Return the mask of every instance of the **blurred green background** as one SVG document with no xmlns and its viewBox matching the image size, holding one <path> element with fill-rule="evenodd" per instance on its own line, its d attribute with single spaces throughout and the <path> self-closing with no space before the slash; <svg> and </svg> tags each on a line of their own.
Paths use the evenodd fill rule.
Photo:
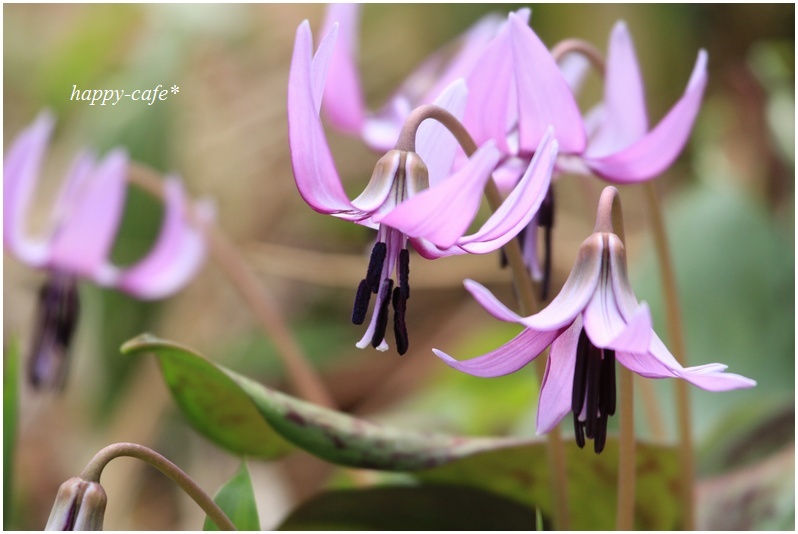
<svg viewBox="0 0 798 534">
<path fill-rule="evenodd" d="M 318 33 L 324 10 L 322 5 L 13 5 L 4 5 L 4 146 L 46 106 L 56 113 L 59 121 L 30 223 L 40 229 L 53 195 L 76 149 L 88 146 L 102 152 L 121 144 L 136 161 L 183 176 L 191 192 L 216 200 L 219 222 L 249 259 L 345 410 L 399 425 L 473 435 L 504 434 L 533 435 L 537 390 L 532 369 L 486 381 L 456 373 L 439 362 L 428 350 L 433 346 L 465 359 L 509 340 L 518 328 L 494 323 L 461 288 L 466 275 L 489 285 L 506 302 L 513 302 L 508 272 L 498 270 L 495 255 L 428 262 L 413 259 L 414 295 L 407 314 L 412 347 L 405 357 L 354 348 L 362 330 L 349 323 L 350 306 L 372 236 L 366 229 L 314 213 L 295 192 L 288 153 L 285 108 L 287 77 L 295 28 L 306 17 Z M 615 20 L 627 21 L 642 66 L 651 123 L 656 123 L 682 93 L 699 48 L 709 51 L 709 84 L 694 133 L 681 158 L 656 182 L 665 204 L 684 313 L 690 364 L 719 362 L 759 382 L 754 390 L 714 394 L 692 389 L 699 462 L 699 527 L 794 529 L 794 5 L 543 5 L 533 7 L 532 26 L 550 47 L 566 37 L 581 37 L 603 50 Z M 220 271 L 209 262 L 194 282 L 172 300 L 143 304 L 118 293 L 82 284 L 83 309 L 66 391 L 42 394 L 21 383 L 15 447 L 7 446 L 5 528 L 42 529 L 59 484 L 77 474 L 96 451 L 113 441 L 134 441 L 158 448 L 212 492 L 237 471 L 238 461 L 195 434 L 176 410 L 152 361 L 121 357 L 118 345 L 145 330 L 191 346 L 222 363 L 274 386 L 286 387 L 273 349 Z M 515 9 L 506 5 L 368 5 L 364 10 L 360 64 L 368 101 L 377 108 L 417 63 L 486 13 Z M 196 529 L 203 515 L 158 473 L 127 460 L 109 467 L 102 481 L 109 495 L 106 529 Z M 300 455 L 272 464 L 249 462 L 263 526 L 271 527 L 328 478 L 329 472 Z M 555 284 L 564 282 L 581 241 L 590 233 L 601 182 L 565 176 L 557 182 L 558 214 L 555 232 Z M 632 279 L 639 298 L 651 304 L 657 332 L 667 341 L 642 189 L 622 187 Z M 33 308 L 43 276 L 6 255 L 4 262 L 4 346 L 18 339 L 24 353 L 30 342 Z M 124 265 L 146 252 L 160 226 L 160 207 L 143 194 L 131 192 L 114 259 Z M 181 90 L 150 106 L 125 99 L 113 108 L 69 100 L 73 87 L 147 89 L 160 84 Z M 339 171 L 353 191 L 365 184 L 378 157 L 355 140 L 329 134 Z M 641 437 L 674 443 L 673 383 L 659 382 L 653 414 L 637 404 Z M 592 76 L 583 99 L 586 106 L 598 99 L 600 82 Z M 662 418 L 664 433 L 656 436 L 652 419 Z"/>
</svg>

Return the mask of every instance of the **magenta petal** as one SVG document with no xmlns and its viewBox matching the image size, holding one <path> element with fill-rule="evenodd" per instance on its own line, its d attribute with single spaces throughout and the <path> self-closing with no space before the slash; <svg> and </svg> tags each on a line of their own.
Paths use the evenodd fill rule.
<svg viewBox="0 0 798 534">
<path fill-rule="evenodd" d="M 3 174 L 3 229 L 5 246 L 20 260 L 33 267 L 41 267 L 46 263 L 49 252 L 49 245 L 47 241 L 33 240 L 26 236 L 24 229 L 24 219 L 29 206 L 32 194 L 38 179 L 42 163 L 55 120 L 51 113 L 45 111 L 39 114 L 34 123 L 19 134 L 10 146 L 4 159 Z"/>
<path fill-rule="evenodd" d="M 551 130 L 548 131 L 537 150 L 525 174 L 515 188 L 498 209 L 482 226 L 475 234 L 461 238 L 457 242 L 466 252 L 481 254 L 491 252 L 506 244 L 532 221 L 545 197 L 550 186 L 552 172 L 557 153 L 557 142 L 553 140 Z"/>
<path fill-rule="evenodd" d="M 82 181 L 80 189 L 74 193 L 69 212 L 55 234 L 51 246 L 50 264 L 52 268 L 96 279 L 102 275 L 119 225 L 124 207 L 128 161 L 127 155 L 121 150 L 114 150 Z"/>
<path fill-rule="evenodd" d="M 165 196 L 164 217 L 159 237 L 148 255 L 135 265 L 121 272 L 117 284 L 119 288 L 143 299 L 158 299 L 163 298 L 177 291 L 191 279 L 202 264 L 205 254 L 205 241 L 201 230 L 191 225 L 187 219 L 187 203 L 181 182 L 175 177 L 168 177 L 164 184 Z M 207 222 L 211 217 L 209 208 L 201 207 L 194 212 L 198 215 L 200 224 Z"/>
<path fill-rule="evenodd" d="M 585 158 L 585 162 L 595 173 L 612 182 L 620 183 L 637 182 L 651 178 L 663 172 L 678 156 L 686 142 L 698 113 L 707 80 L 706 66 L 707 54 L 702 50 L 699 54 L 691 77 L 683 96 L 653 130 L 632 145 L 615 154 L 600 158 Z"/>
<path fill-rule="evenodd" d="M 315 74 L 326 70 L 325 58 L 329 61 L 331 47 L 334 46 L 334 31 L 322 41 L 317 54 L 319 61 L 312 61 L 312 37 L 308 21 L 304 21 L 299 27 L 297 31 L 289 78 L 288 97 L 288 118 L 289 140 L 293 170 L 297 187 L 304 200 L 316 211 L 328 214 L 334 213 L 341 214 L 351 210 L 351 204 L 341 184 L 323 129 L 314 95 L 320 88 L 314 86 L 314 79 L 321 77 Z"/>
<path fill-rule="evenodd" d="M 469 360 L 461 361 L 456 360 L 447 354 L 437 349 L 433 349 L 434 353 L 450 367 L 474 376 L 485 377 L 496 377 L 506 375 L 515 372 L 536 358 L 555 338 L 559 332 L 540 332 L 529 329 L 525 329 L 517 336 L 499 348 L 484 355 Z"/>
<path fill-rule="evenodd" d="M 521 322 L 521 317 L 508 308 L 502 303 L 486 288 L 480 284 L 469 279 L 463 280 L 466 288 L 484 309 L 496 318 L 506 322 Z"/>
<path fill-rule="evenodd" d="M 533 31 L 517 17 L 511 13 L 510 18 L 510 32 L 512 47 L 512 55 L 517 88 L 519 111 L 519 129 L 520 133 L 519 146 L 522 151 L 533 151 L 551 124 L 553 127 L 562 152 L 569 153 L 581 153 L 585 147 L 586 139 L 580 112 L 569 86 L 547 48 Z"/>
<path fill-rule="evenodd" d="M 423 237 L 441 248 L 449 248 L 462 236 L 474 218 L 479 207 L 485 185 L 497 163 L 501 155 L 491 142 L 478 149 L 462 168 L 435 187 L 427 189 L 401 203 L 378 222 L 397 229 L 411 237 Z"/>
<path fill-rule="evenodd" d="M 553 429 L 572 408 L 572 393 L 574 373 L 576 361 L 576 350 L 582 327 L 581 321 L 577 318 L 572 325 L 553 341 L 550 352 L 545 373 L 541 384 L 537 415 L 536 431 L 538 435 L 547 433 Z"/>
<path fill-rule="evenodd" d="M 360 133 L 367 112 L 356 62 L 357 46 L 357 33 L 359 28 L 360 4 L 337 3 L 328 5 L 325 21 L 321 33 L 326 36 L 333 28 L 334 23 L 338 23 L 338 39 L 332 55 L 327 83 L 324 87 L 323 109 L 332 126 L 344 132 L 356 135 Z"/>
<path fill-rule="evenodd" d="M 434 187 L 448 176 L 452 168 L 459 145 L 456 139 L 442 124 L 434 120 L 425 120 L 418 129 L 416 136 L 416 151 L 428 168 L 430 187 Z M 461 120 L 465 110 L 468 91 L 464 79 L 458 79 L 444 90 L 434 103 L 448 111 L 457 118 Z"/>
<path fill-rule="evenodd" d="M 604 117 L 599 129 L 591 138 L 585 153 L 585 157 L 600 157 L 615 153 L 629 146 L 645 136 L 648 128 L 643 82 L 631 37 L 624 22 L 618 22 L 613 29 L 608 50 L 603 109 Z"/>
</svg>

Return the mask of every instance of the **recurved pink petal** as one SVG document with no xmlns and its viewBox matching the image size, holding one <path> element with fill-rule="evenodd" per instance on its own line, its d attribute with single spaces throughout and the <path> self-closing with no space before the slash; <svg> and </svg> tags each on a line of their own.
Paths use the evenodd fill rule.
<svg viewBox="0 0 798 534">
<path fill-rule="evenodd" d="M 50 112 L 44 111 L 37 118 L 34 123 L 20 133 L 12 143 L 4 158 L 3 173 L 3 229 L 5 246 L 21 261 L 33 267 L 41 267 L 46 263 L 49 252 L 49 244 L 47 240 L 34 240 L 28 237 L 24 229 L 24 219 L 29 206 L 32 194 L 38 179 L 42 163 L 55 120 Z"/>
<path fill-rule="evenodd" d="M 559 332 L 540 332 L 525 328 L 520 334 L 501 347 L 484 355 L 469 360 L 459 361 L 439 350 L 433 349 L 434 353 L 450 367 L 474 376 L 485 377 L 497 377 L 515 372 L 534 359 L 553 341 Z"/>
<path fill-rule="evenodd" d="M 335 42 L 335 28 L 322 42 L 317 53 L 317 61 L 312 59 L 312 37 L 308 21 L 304 21 L 297 30 L 289 77 L 288 98 L 288 118 L 289 140 L 293 170 L 297 187 L 304 200 L 315 210 L 321 213 L 344 215 L 351 210 L 350 202 L 341 184 L 324 132 L 313 91 L 322 89 L 313 85 L 323 83 L 323 77 L 319 74 L 326 72 L 331 50 Z"/>
<path fill-rule="evenodd" d="M 516 16 L 510 14 L 510 31 L 513 69 L 517 86 L 519 112 L 520 150 L 530 152 L 536 147 L 549 127 L 553 126 L 561 151 L 565 153 L 582 153 L 585 148 L 586 139 L 581 114 L 569 86 L 547 48 L 533 31 Z"/>
<path fill-rule="evenodd" d="M 70 210 L 67 217 L 62 221 L 52 239 L 49 264 L 52 268 L 94 279 L 102 276 L 116 235 L 123 211 L 127 184 L 128 158 L 123 150 L 114 150 L 78 185 L 79 189 L 72 195 Z"/>
<path fill-rule="evenodd" d="M 619 21 L 613 29 L 610 40 L 607 59 L 604 94 L 603 113 L 603 120 L 598 130 L 590 140 L 584 157 L 603 157 L 625 148 L 642 138 L 648 130 L 648 124 L 643 83 L 633 44 L 625 23 Z"/>
<path fill-rule="evenodd" d="M 455 138 L 442 124 L 434 120 L 425 120 L 418 129 L 416 136 L 416 151 L 426 165 L 429 173 L 429 186 L 433 187 L 442 182 L 449 174 L 452 168 L 459 145 Z M 464 80 L 461 78 L 456 80 L 444 90 L 434 103 L 448 111 L 458 119 L 462 119 L 465 110 L 468 91 Z"/>
<path fill-rule="evenodd" d="M 442 248 L 449 248 L 461 237 L 473 220 L 479 207 L 485 185 L 497 163 L 500 155 L 493 143 L 489 142 L 477 150 L 464 166 L 448 178 L 436 186 L 425 190 L 401 203 L 378 222 L 399 230 L 411 237 L 422 237 Z"/>
<path fill-rule="evenodd" d="M 115 285 L 141 299 L 158 299 L 166 297 L 180 289 L 195 275 L 204 260 L 205 252 L 205 240 L 201 229 L 194 226 L 187 221 L 187 203 L 181 182 L 177 177 L 168 177 L 164 184 L 165 199 L 164 210 L 164 217 L 160 233 L 155 244 L 146 257 L 131 267 L 120 272 Z M 200 206 L 195 211 L 201 225 L 210 220 L 212 210 L 207 206 Z"/>
<path fill-rule="evenodd" d="M 463 283 L 466 288 L 483 308 L 496 318 L 506 322 L 520 322 L 522 318 L 503 304 L 486 288 L 480 284 L 467 278 Z"/>
<path fill-rule="evenodd" d="M 346 133 L 360 135 L 367 112 L 356 62 L 357 52 L 357 36 L 359 28 L 361 6 L 358 4 L 334 3 L 328 5 L 321 35 L 326 35 L 332 31 L 334 24 L 338 22 L 338 39 L 333 52 L 326 86 L 324 86 L 324 96 L 323 105 L 325 114 L 334 127 Z"/>
<path fill-rule="evenodd" d="M 594 172 L 609 181 L 617 183 L 625 183 L 642 181 L 656 176 L 665 170 L 678 156 L 686 142 L 698 113 L 707 80 L 706 66 L 707 54 L 701 49 L 689 82 L 683 96 L 653 130 L 633 144 L 616 153 L 602 157 L 586 157 L 585 162 Z"/>
<path fill-rule="evenodd" d="M 576 361 L 576 350 L 582 327 L 581 319 L 577 318 L 574 323 L 553 341 L 544 376 L 541 384 L 537 415 L 536 433 L 540 435 L 551 431 L 571 409 L 573 381 Z"/>
<path fill-rule="evenodd" d="M 458 240 L 457 244 L 470 253 L 481 254 L 491 252 L 506 244 L 532 221 L 545 197 L 551 182 L 553 168 L 557 153 L 557 143 L 553 138 L 553 132 L 549 130 L 537 150 L 525 174 L 512 192 L 476 233 Z"/>
</svg>

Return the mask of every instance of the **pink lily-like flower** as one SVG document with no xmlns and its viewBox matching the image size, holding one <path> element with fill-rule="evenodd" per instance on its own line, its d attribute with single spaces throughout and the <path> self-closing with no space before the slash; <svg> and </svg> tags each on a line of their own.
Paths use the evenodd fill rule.
<svg viewBox="0 0 798 534">
<path fill-rule="evenodd" d="M 328 81 L 324 91 L 323 111 L 332 126 L 340 131 L 361 137 L 367 145 L 376 150 L 383 152 L 393 148 L 402 127 L 411 111 L 419 105 L 433 103 L 456 79 L 470 77 L 475 71 L 476 62 L 506 22 L 496 15 L 488 15 L 479 20 L 458 38 L 443 49 L 432 54 L 403 82 L 386 103 L 376 113 L 367 108 L 356 63 L 357 51 L 357 37 L 361 8 L 360 4 L 337 3 L 328 5 L 321 35 L 327 35 L 335 23 L 339 25 L 338 36 L 339 44 L 333 53 Z M 530 14 L 529 9 L 520 9 L 517 15 L 527 21 Z M 451 48 L 457 48 L 454 55 L 450 54 Z M 525 166 L 517 176 L 522 176 Z"/>
<path fill-rule="evenodd" d="M 720 391 L 753 387 L 755 382 L 739 375 L 723 372 L 728 367 L 718 363 L 685 368 L 674 358 L 653 330 L 648 305 L 638 302 L 628 280 L 624 246 L 619 237 L 598 221 L 595 232 L 581 245 L 576 263 L 561 291 L 545 309 L 531 316 L 522 317 L 509 309 L 480 284 L 467 279 L 465 286 L 485 309 L 499 320 L 522 324 L 525 328 L 518 336 L 492 352 L 469 360 L 459 361 L 439 350 L 433 349 L 436 355 L 451 367 L 474 376 L 495 377 L 515 372 L 536 358 L 550 345 L 551 349 L 541 386 L 537 417 L 537 434 L 548 433 L 569 411 L 573 412 L 576 442 L 582 448 L 586 437 L 594 440 L 595 453 L 603 451 L 608 417 L 615 413 L 615 360 L 645 378 L 681 378 L 705 390 Z"/>
<path fill-rule="evenodd" d="M 550 52 L 529 26 L 515 14 L 510 14 L 510 43 L 504 52 L 511 55 L 517 94 L 517 127 L 510 132 L 510 137 L 517 136 L 518 154 L 532 153 L 549 125 L 553 125 L 561 148 L 557 169 L 562 171 L 592 173 L 614 183 L 631 183 L 651 179 L 669 167 L 684 147 L 699 110 L 707 80 L 707 53 L 700 51 L 683 96 L 653 129 L 649 129 L 642 78 L 631 38 L 623 21 L 616 24 L 610 38 L 606 68 L 604 102 L 588 119 L 583 119 L 570 88 Z M 497 117 L 495 128 L 506 127 Z"/>
<path fill-rule="evenodd" d="M 104 287 L 115 288 L 142 299 L 163 298 L 177 291 L 192 278 L 204 260 L 205 244 L 201 231 L 189 223 L 186 217 L 187 203 L 180 180 L 173 176 L 165 181 L 165 214 L 161 233 L 149 254 L 132 266 L 122 268 L 112 264 L 109 255 L 123 213 L 128 164 L 127 155 L 121 150 L 114 150 L 98 162 L 86 152 L 75 159 L 52 213 L 50 233 L 37 239 L 29 237 L 24 229 L 24 221 L 40 171 L 54 123 L 53 117 L 45 111 L 13 141 L 4 160 L 4 243 L 7 250 L 27 266 L 49 271 L 50 277 L 41 292 L 36 342 L 31 374 L 34 382 L 52 382 L 63 378 L 52 360 L 63 360 L 76 323 L 78 310 L 76 278 L 84 278 Z M 196 212 L 201 222 L 209 217 L 209 208 L 202 206 Z"/>
<path fill-rule="evenodd" d="M 369 328 L 357 346 L 363 349 L 368 343 L 382 351 L 388 349 L 385 339 L 389 302 L 394 308 L 394 331 L 400 355 L 408 349 L 408 341 L 404 318 L 409 289 L 409 241 L 422 256 L 432 259 L 454 254 L 491 252 L 504 245 L 532 219 L 545 194 L 558 147 L 550 134 L 544 137 L 524 175 L 502 206 L 473 235 L 463 236 L 477 213 L 484 188 L 501 155 L 492 142 L 484 143 L 457 172 L 451 173 L 457 149 L 456 140 L 439 124 L 429 120 L 421 125 L 415 138 L 415 150 L 390 150 L 378 163 L 367 187 L 360 196 L 350 201 L 342 186 L 319 116 L 327 77 L 335 52 L 337 25 L 322 39 L 314 56 L 309 22 L 305 21 L 298 27 L 290 73 L 288 96 L 289 141 L 296 184 L 303 199 L 316 211 L 377 229 L 377 241 L 372 252 L 367 275 L 358 288 L 352 318 L 356 325 L 365 320 L 371 293 L 378 295 Z M 466 103 L 465 84 L 459 79 L 444 90 L 436 103 L 456 116 L 461 115 Z"/>
</svg>

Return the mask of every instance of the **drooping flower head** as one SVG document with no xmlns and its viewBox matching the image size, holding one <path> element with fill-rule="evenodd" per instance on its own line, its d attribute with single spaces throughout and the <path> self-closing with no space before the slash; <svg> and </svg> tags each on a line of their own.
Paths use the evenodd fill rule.
<svg viewBox="0 0 798 534">
<path fill-rule="evenodd" d="M 409 293 L 409 259 L 408 242 L 423 256 L 431 259 L 454 254 L 491 252 L 507 243 L 531 220 L 545 196 L 557 147 L 551 135 L 544 137 L 537 151 L 540 155 L 531 161 L 519 183 L 500 208 L 473 235 L 463 236 L 477 213 L 484 188 L 501 155 L 492 142 L 484 143 L 458 170 L 452 171 L 458 145 L 456 139 L 440 124 L 426 119 L 403 146 L 398 146 L 379 160 L 368 186 L 356 199 L 350 200 L 342 187 L 320 118 L 327 77 L 336 48 L 337 25 L 322 39 L 314 56 L 309 22 L 305 21 L 298 27 L 291 67 L 288 92 L 289 139 L 294 175 L 300 195 L 316 211 L 377 229 L 377 241 L 372 251 L 366 277 L 358 288 L 352 318 L 357 325 L 365 321 L 371 293 L 378 295 L 367 331 L 357 346 L 362 348 L 370 344 L 380 350 L 388 350 L 385 336 L 390 305 L 394 312 L 394 331 L 399 352 L 404 353 L 408 346 L 404 316 Z M 464 81 L 456 79 L 435 101 L 437 113 L 448 113 L 455 119 L 463 112 L 467 96 Z"/>
<path fill-rule="evenodd" d="M 163 298 L 177 291 L 193 277 L 204 259 L 205 245 L 201 230 L 187 219 L 188 207 L 180 180 L 174 176 L 165 181 L 165 213 L 161 233 L 149 254 L 132 266 L 122 268 L 111 263 L 109 256 L 121 219 L 127 185 L 128 157 L 121 149 L 113 150 L 98 162 L 88 153 L 80 154 L 74 162 L 52 211 L 50 229 L 45 235 L 32 239 L 25 230 L 25 221 L 55 120 L 49 113 L 43 112 L 34 123 L 18 135 L 9 148 L 4 161 L 4 243 L 7 250 L 22 262 L 31 267 L 48 271 L 50 276 L 41 292 L 37 329 L 34 345 L 35 355 L 30 361 L 32 380 L 36 383 L 55 383 L 62 379 L 62 371 L 57 370 L 59 363 L 63 366 L 70 338 L 77 322 L 78 304 L 75 284 L 78 278 L 87 279 L 101 286 L 115 288 L 142 299 Z M 209 208 L 198 205 L 197 216 L 200 224 L 209 217 Z"/>
<path fill-rule="evenodd" d="M 537 433 L 548 433 L 570 410 L 573 414 L 576 441 L 582 448 L 586 438 L 594 440 L 594 449 L 598 454 L 603 449 L 606 437 L 607 418 L 615 413 L 615 361 L 645 378 L 680 378 L 711 392 L 753 387 L 755 382 L 739 375 L 724 372 L 727 366 L 718 363 L 685 368 L 674 358 L 653 330 L 648 305 L 637 301 L 628 280 L 624 245 L 613 231 L 608 215 L 600 212 L 595 231 L 580 247 L 576 263 L 561 291 L 545 309 L 531 316 L 522 317 L 505 306 L 483 286 L 470 280 L 465 281 L 466 287 L 483 307 L 497 319 L 522 324 L 525 328 L 520 334 L 503 346 L 487 354 L 465 361 L 459 361 L 434 348 L 435 354 L 451 367 L 475 376 L 494 377 L 512 373 L 529 363 L 550 346 L 551 350 L 541 386 L 537 417 Z M 613 188 L 607 188 L 602 198 L 602 205 L 608 196 L 617 195 Z"/>
</svg>

